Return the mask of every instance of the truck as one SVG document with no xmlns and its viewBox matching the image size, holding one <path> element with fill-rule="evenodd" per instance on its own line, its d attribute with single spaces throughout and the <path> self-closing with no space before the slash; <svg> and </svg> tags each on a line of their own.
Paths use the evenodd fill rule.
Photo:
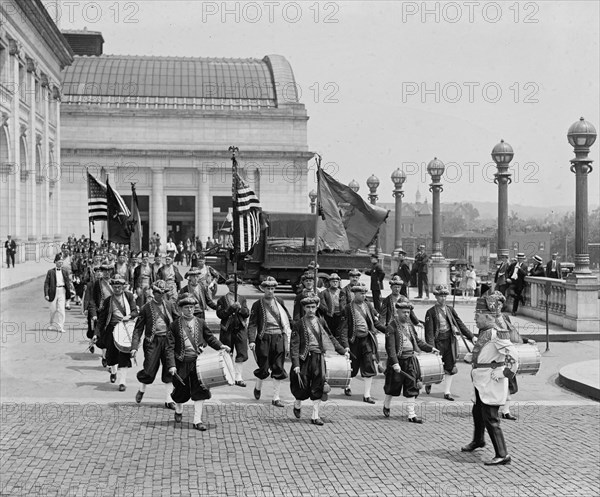
<svg viewBox="0 0 600 497">
<path fill-rule="evenodd" d="M 266 215 L 268 226 L 262 233 L 260 238 L 250 254 L 238 263 L 238 276 L 258 286 L 268 275 L 274 278 L 281 284 L 289 284 L 295 292 L 301 277 L 311 262 L 315 260 L 314 246 L 315 228 L 315 214 L 268 212 Z M 361 271 L 370 266 L 370 254 L 365 250 L 344 252 L 336 251 L 323 251 L 318 253 L 317 263 L 319 272 L 328 273 L 337 272 L 343 279 L 348 277 L 348 271 L 355 267 Z M 229 260 L 211 261 L 207 257 L 207 264 L 215 265 L 215 269 L 226 273 L 232 271 L 232 264 Z"/>
</svg>

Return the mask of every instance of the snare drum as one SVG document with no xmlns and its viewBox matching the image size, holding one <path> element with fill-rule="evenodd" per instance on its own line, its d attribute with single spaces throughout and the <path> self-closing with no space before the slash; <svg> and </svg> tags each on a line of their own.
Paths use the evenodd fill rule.
<svg viewBox="0 0 600 497">
<path fill-rule="evenodd" d="M 540 369 L 541 359 L 541 354 L 536 345 L 524 344 L 519 344 L 514 346 L 517 351 L 518 369 L 516 374 L 525 375 L 536 375 Z"/>
<path fill-rule="evenodd" d="M 441 357 L 439 355 L 430 353 L 422 353 L 416 355 L 420 366 L 423 384 L 428 385 L 441 383 L 444 377 L 444 371 Z"/>
<path fill-rule="evenodd" d="M 332 388 L 346 388 L 350 385 L 351 375 L 351 360 L 341 355 L 330 355 L 332 356 L 325 355 L 326 373 L 326 380 Z"/>
<path fill-rule="evenodd" d="M 212 349 L 199 355 L 196 361 L 196 370 L 199 381 L 206 387 L 210 388 L 228 385 L 233 385 L 235 375 L 233 362 L 230 355 L 223 350 L 213 352 Z"/>
<path fill-rule="evenodd" d="M 120 322 L 116 324 L 113 330 L 113 336 L 115 347 L 121 352 L 126 353 L 130 353 L 131 351 L 133 332 L 135 325 L 135 321 L 130 320 L 126 322 Z"/>
<path fill-rule="evenodd" d="M 457 337 L 458 347 L 458 356 L 457 361 L 463 361 L 468 362 L 465 360 L 467 355 L 473 351 L 474 346 L 472 342 L 464 339 L 460 337 Z M 467 342 L 465 346 L 465 341 Z"/>
</svg>

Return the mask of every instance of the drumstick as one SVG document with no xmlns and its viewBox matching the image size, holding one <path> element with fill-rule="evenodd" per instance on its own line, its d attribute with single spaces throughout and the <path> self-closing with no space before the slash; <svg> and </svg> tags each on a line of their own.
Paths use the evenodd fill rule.
<svg viewBox="0 0 600 497">
<path fill-rule="evenodd" d="M 184 386 L 186 385 L 182 378 L 177 374 L 177 372 L 173 373 L 173 376 Z"/>
</svg>

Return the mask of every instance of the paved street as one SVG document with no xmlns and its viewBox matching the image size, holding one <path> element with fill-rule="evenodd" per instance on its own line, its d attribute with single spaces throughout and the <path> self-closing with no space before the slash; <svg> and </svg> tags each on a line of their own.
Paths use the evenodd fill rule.
<svg viewBox="0 0 600 497">
<path fill-rule="evenodd" d="M 386 420 L 381 413 L 383 376 L 374 381 L 375 406 L 362 403 L 363 382 L 353 379 L 353 397 L 347 398 L 335 389 L 322 410 L 323 428 L 310 425 L 310 401 L 305 404 L 301 421 L 294 419 L 287 382 L 281 391 L 285 409 L 270 406 L 271 385 L 266 382 L 260 402 L 252 398 L 254 360 L 247 361 L 244 373 L 248 388 L 226 387 L 213 389 L 213 398 L 205 404 L 204 419 L 210 427 L 204 434 L 191 429 L 192 405 L 185 405 L 183 426 L 175 428 L 172 411 L 164 409 L 161 384 L 150 386 L 141 405 L 134 404 L 136 365 L 129 374 L 127 391 L 119 393 L 100 364 L 99 356 L 86 352 L 84 320 L 76 306 L 67 314 L 69 333 L 59 334 L 43 329 L 48 320 L 48 305 L 43 299 L 40 279 L 2 293 L 1 388 L 1 474 L 0 495 L 105 496 L 169 495 L 296 496 L 356 495 L 437 496 L 525 496 L 532 495 L 591 496 L 599 495 L 600 419 L 598 403 L 563 389 L 556 384 L 557 370 L 568 363 L 598 358 L 598 342 L 552 343 L 550 352 L 544 355 L 538 376 L 521 376 L 513 410 L 519 421 L 502 423 L 513 462 L 511 466 L 489 469 L 481 463 L 493 455 L 491 445 L 472 454 L 461 453 L 459 447 L 471 439 L 469 365 L 460 364 L 453 391 L 458 402 L 443 401 L 443 386 L 434 386 L 431 396 L 421 395 L 417 409 L 426 422 L 421 426 L 407 423 L 405 407 L 398 398 L 392 404 L 392 416 Z M 254 287 L 242 290 L 251 301 L 258 295 Z M 416 314 L 422 318 L 427 307 L 419 306 Z M 283 295 L 291 311 L 291 294 Z M 472 314 L 463 316 L 469 325 Z"/>
</svg>

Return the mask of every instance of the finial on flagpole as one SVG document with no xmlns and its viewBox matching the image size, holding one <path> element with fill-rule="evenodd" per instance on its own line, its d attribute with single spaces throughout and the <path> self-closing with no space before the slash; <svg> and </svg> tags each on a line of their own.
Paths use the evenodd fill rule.
<svg viewBox="0 0 600 497">
<path fill-rule="evenodd" d="M 235 146 L 230 146 L 228 149 L 228 151 L 232 153 L 232 157 L 235 157 L 236 153 L 240 152 L 239 151 L 239 148 Z"/>
</svg>

